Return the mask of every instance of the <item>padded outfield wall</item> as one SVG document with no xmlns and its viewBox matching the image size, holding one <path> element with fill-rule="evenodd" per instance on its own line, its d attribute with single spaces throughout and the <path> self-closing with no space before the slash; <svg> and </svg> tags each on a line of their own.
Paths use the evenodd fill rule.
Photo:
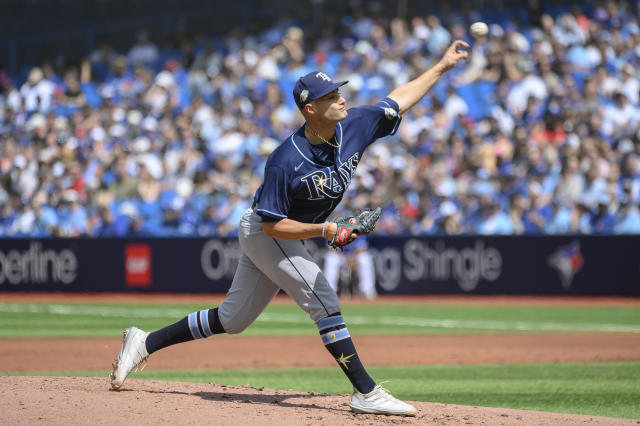
<svg viewBox="0 0 640 426">
<path fill-rule="evenodd" d="M 640 295 L 640 236 L 543 236 L 493 237 L 470 236 L 460 237 L 392 237 L 376 236 L 368 240 L 376 269 L 376 286 L 380 294 L 525 294 L 550 295 Z M 237 240 L 233 238 L 186 238 L 156 239 L 0 239 L 0 292 L 30 291 L 101 292 L 225 293 L 230 286 L 240 253 Z M 306 241 L 307 247 L 318 261 L 322 260 L 326 248 L 321 240 Z"/>
</svg>

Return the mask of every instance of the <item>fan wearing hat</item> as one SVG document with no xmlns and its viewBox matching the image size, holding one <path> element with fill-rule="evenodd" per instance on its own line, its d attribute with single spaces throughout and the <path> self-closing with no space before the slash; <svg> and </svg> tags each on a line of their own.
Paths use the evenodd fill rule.
<svg viewBox="0 0 640 426">
<path fill-rule="evenodd" d="M 395 398 L 371 378 L 363 366 L 342 316 L 340 302 L 321 269 L 304 246 L 304 239 L 322 237 L 332 241 L 336 233 L 337 224 L 327 219 L 341 200 L 367 147 L 376 140 L 395 133 L 401 121 L 401 115 L 421 100 L 444 73 L 467 57 L 468 43 L 455 41 L 436 65 L 413 80 L 397 88 L 376 104 L 348 109 L 340 89 L 347 81 L 334 82 L 325 72 L 314 71 L 299 78 L 293 90 L 293 97 L 306 123 L 283 141 L 269 156 L 265 166 L 264 181 L 255 194 L 253 204 L 244 214 L 239 224 L 238 235 L 242 251 L 232 285 L 220 307 L 191 313 L 180 321 L 153 333 L 147 333 L 134 327 L 129 328 L 112 374 L 112 387 L 119 389 L 129 372 L 153 352 L 170 345 L 222 333 L 236 334 L 246 329 L 260 314 L 279 291 L 284 290 L 315 322 L 324 345 L 350 381 L 354 389 L 350 404 L 353 411 L 361 413 L 414 416 L 417 410 L 411 405 Z M 291 362 L 295 364 L 297 355 L 291 353 Z"/>
</svg>

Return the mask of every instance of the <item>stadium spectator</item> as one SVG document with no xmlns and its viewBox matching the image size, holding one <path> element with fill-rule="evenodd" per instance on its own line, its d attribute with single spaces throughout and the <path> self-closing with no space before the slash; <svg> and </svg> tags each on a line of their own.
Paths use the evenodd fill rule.
<svg viewBox="0 0 640 426">
<path fill-rule="evenodd" d="M 30 72 L 26 82 L 21 86 L 20 91 L 25 111 L 28 112 L 40 111 L 45 113 L 49 111 L 55 93 L 56 87 L 54 83 L 46 78 L 41 68 L 37 67 L 33 67 Z"/>
<path fill-rule="evenodd" d="M 403 19 L 361 14 L 329 20 L 327 31 L 312 41 L 306 21 L 280 20 L 264 32 L 248 35 L 236 31 L 222 38 L 197 40 L 184 34 L 163 44 L 141 31 L 133 45 L 119 53 L 103 39 L 80 65 L 65 69 L 45 61 L 32 67 L 25 79 L 0 72 L 0 235 L 13 236 L 229 235 L 261 177 L 267 155 L 301 123 L 290 95 L 295 79 L 308 69 L 323 68 L 351 83 L 346 89 L 354 104 L 369 103 L 428 67 L 454 37 L 464 37 L 466 19 L 481 19 L 480 10 Z M 370 204 L 386 208 L 376 231 L 382 233 L 443 234 L 640 233 L 640 29 L 637 12 L 626 5 L 608 1 L 603 7 L 561 9 L 558 14 L 540 13 L 529 27 L 499 13 L 487 38 L 475 42 L 468 65 L 447 75 L 431 96 L 405 115 L 398 134 L 374 145 L 363 159 L 346 195 L 345 208 L 356 210 Z"/>
</svg>

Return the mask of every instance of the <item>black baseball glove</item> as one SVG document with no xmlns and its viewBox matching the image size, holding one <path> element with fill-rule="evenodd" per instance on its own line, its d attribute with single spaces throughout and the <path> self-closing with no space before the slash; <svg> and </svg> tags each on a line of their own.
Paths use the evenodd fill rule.
<svg viewBox="0 0 640 426">
<path fill-rule="evenodd" d="M 382 212 L 381 206 L 374 209 L 366 208 L 360 211 L 357 215 L 337 218 L 334 222 L 337 224 L 337 230 L 335 236 L 329 243 L 330 246 L 334 248 L 341 248 L 347 245 L 351 242 L 350 238 L 353 233 L 360 235 L 368 234 L 374 231 L 377 222 Z"/>
</svg>

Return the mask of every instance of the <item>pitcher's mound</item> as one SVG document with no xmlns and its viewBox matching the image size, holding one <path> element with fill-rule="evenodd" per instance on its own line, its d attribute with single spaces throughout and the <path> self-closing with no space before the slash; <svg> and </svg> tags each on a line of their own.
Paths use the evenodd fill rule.
<svg viewBox="0 0 640 426">
<path fill-rule="evenodd" d="M 634 420 L 467 406 L 418 402 L 414 403 L 419 411 L 417 418 L 353 414 L 348 407 L 349 396 L 309 393 L 290 390 L 284 391 L 244 386 L 228 386 L 216 384 L 169 382 L 129 379 L 121 391 L 110 391 L 108 378 L 60 377 L 15 377 L 0 377 L 0 424 L 8 425 L 23 424 L 152 424 L 307 425 L 311 424 L 334 425 L 408 424 L 533 425 L 637 425 Z"/>
</svg>

